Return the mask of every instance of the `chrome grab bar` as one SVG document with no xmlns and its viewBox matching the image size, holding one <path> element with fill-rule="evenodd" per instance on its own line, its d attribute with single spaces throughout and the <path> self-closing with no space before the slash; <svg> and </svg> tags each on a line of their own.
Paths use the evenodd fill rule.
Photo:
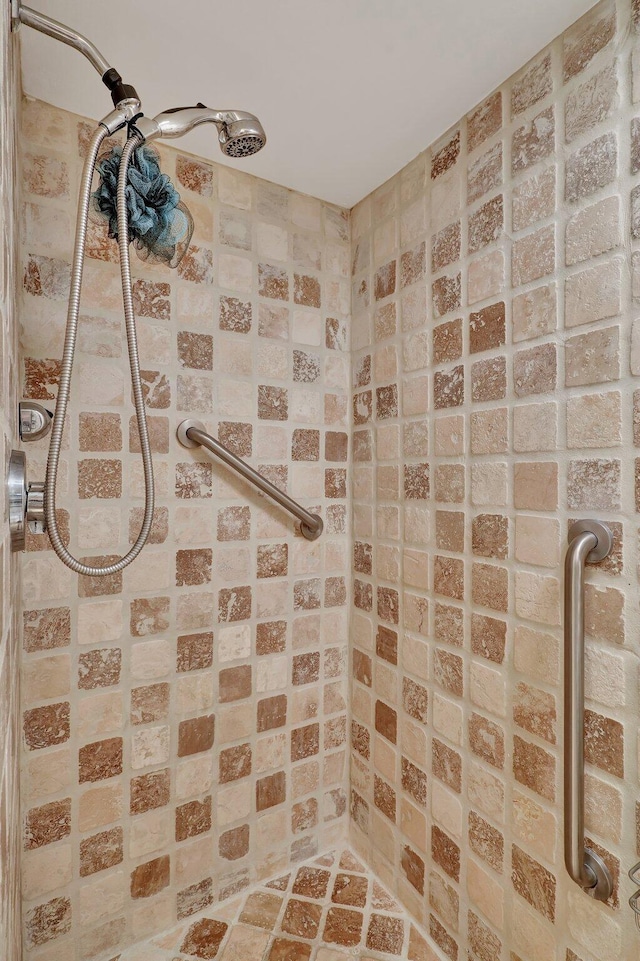
<svg viewBox="0 0 640 961">
<path fill-rule="evenodd" d="M 613 889 L 612 880 L 607 866 L 598 854 L 585 846 L 584 829 L 584 568 L 586 561 L 593 563 L 601 560 L 609 554 L 612 544 L 612 534 L 605 525 L 593 520 L 580 520 L 571 525 L 568 536 L 568 548 L 565 560 L 564 609 L 564 846 L 565 866 L 572 879 L 596 900 L 608 901 Z"/>
<path fill-rule="evenodd" d="M 205 432 L 203 423 L 188 418 L 180 423 L 176 432 L 177 437 L 182 446 L 189 448 L 203 447 L 218 457 L 226 464 L 300 520 L 300 531 L 307 540 L 316 540 L 323 532 L 323 522 L 321 517 L 306 510 L 220 442 Z"/>
</svg>

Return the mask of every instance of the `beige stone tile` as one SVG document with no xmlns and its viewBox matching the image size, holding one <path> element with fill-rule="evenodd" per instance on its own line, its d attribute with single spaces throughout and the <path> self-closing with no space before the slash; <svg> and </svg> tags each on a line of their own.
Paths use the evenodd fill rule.
<svg viewBox="0 0 640 961">
<path fill-rule="evenodd" d="M 520 513 L 516 516 L 515 532 L 515 550 L 516 560 L 528 564 L 547 567 L 557 567 L 560 562 L 560 524 L 558 520 L 551 518 L 544 518 L 537 515 L 528 515 Z"/>
<path fill-rule="evenodd" d="M 594 911 L 591 903 L 584 905 L 582 900 L 570 890 L 568 901 L 568 925 L 570 933 L 583 948 L 591 951 L 604 961 L 613 961 L 620 956 L 622 948 L 622 931 L 619 925 L 611 918 L 605 915 L 600 919 L 601 912 Z"/>
<path fill-rule="evenodd" d="M 159 640 L 153 640 L 135 643 L 131 649 L 131 668 L 132 676 L 137 680 L 147 680 L 165 677 L 169 672 L 172 666 L 171 647 L 169 641 Z"/>
<path fill-rule="evenodd" d="M 521 462 L 514 464 L 514 505 L 517 509 L 545 511 L 554 511 L 558 505 L 558 469 L 557 464 L 550 462 Z"/>
<path fill-rule="evenodd" d="M 558 441 L 558 408 L 555 402 L 550 403 L 517 405 L 513 409 L 513 449 L 518 453 L 556 450 Z"/>
<path fill-rule="evenodd" d="M 79 899 L 80 915 L 80 922 L 85 928 L 91 925 L 95 925 L 109 917 L 117 915 L 124 909 L 126 886 L 124 872 L 119 871 L 106 877 L 85 881 L 82 886 Z"/>
<path fill-rule="evenodd" d="M 71 782 L 71 755 L 69 750 L 65 748 L 29 758 L 26 765 L 27 778 L 26 779 L 27 795 L 29 799 L 41 798 L 66 792 Z"/>
<path fill-rule="evenodd" d="M 622 656 L 590 645 L 585 652 L 585 696 L 595 702 L 612 708 L 625 706 L 626 701 L 626 681 L 628 669 Z"/>
<path fill-rule="evenodd" d="M 505 786 L 503 780 L 489 771 L 485 765 L 472 761 L 469 768 L 469 785 L 468 790 L 469 800 L 489 817 L 500 825 L 504 822 L 505 810 Z"/>
<path fill-rule="evenodd" d="M 554 165 L 540 174 L 533 177 L 513 189 L 512 196 L 512 215 L 513 229 L 519 231 L 553 215 L 555 207 L 556 171 Z"/>
<path fill-rule="evenodd" d="M 553 332 L 557 326 L 557 300 L 556 287 L 553 283 L 545 286 L 541 286 L 520 294 L 513 298 L 512 309 L 513 341 L 517 342 L 542 336 Z"/>
<path fill-rule="evenodd" d="M 554 863 L 558 840 L 558 826 L 555 814 L 537 803 L 534 799 L 515 790 L 513 797 L 513 816 L 514 836 L 524 844 L 529 850 L 549 863 Z"/>
<path fill-rule="evenodd" d="M 141 729 L 131 735 L 131 765 L 134 770 L 139 770 L 143 768 L 166 763 L 169 759 L 170 729 L 167 725 L 158 727 Z"/>
<path fill-rule="evenodd" d="M 620 244 L 619 198 L 615 196 L 607 198 L 576 213 L 567 223 L 565 238 L 565 259 L 568 266 L 590 259 L 615 248 Z"/>
<path fill-rule="evenodd" d="M 621 445 L 621 395 L 616 390 L 604 393 L 588 394 L 581 397 L 570 397 L 567 401 L 567 447 L 572 448 L 603 448 Z"/>
<path fill-rule="evenodd" d="M 493 506 L 497 507 L 507 505 L 507 463 L 476 463 L 471 466 L 471 500 L 474 506 Z"/>
<path fill-rule="evenodd" d="M 621 264 L 614 260 L 582 271 L 566 279 L 565 286 L 565 326 L 569 328 L 617 316 L 621 309 Z"/>
<path fill-rule="evenodd" d="M 477 258 L 470 263 L 468 270 L 468 281 L 467 298 L 470 305 L 497 296 L 502 292 L 505 280 L 504 276 L 505 272 L 504 255 L 502 251 L 494 251 Z"/>
<path fill-rule="evenodd" d="M 137 817 L 132 823 L 129 838 L 129 856 L 136 859 L 153 853 L 162 851 L 173 840 L 174 824 L 174 818 L 168 810 L 159 809 Z"/>
<path fill-rule="evenodd" d="M 533 961 L 553 961 L 555 953 L 555 939 L 552 931 L 548 929 L 543 920 L 522 902 L 518 901 L 513 903 L 512 926 L 512 941 L 514 949 L 521 953 L 528 953 Z"/>
<path fill-rule="evenodd" d="M 26 663 L 23 667 L 23 692 L 27 704 L 47 698 L 61 698 L 69 692 L 71 684 L 71 665 L 70 654 L 59 654 L 40 658 Z"/>
<path fill-rule="evenodd" d="M 482 868 L 473 858 L 469 858 L 467 868 L 467 891 L 471 901 L 495 927 L 501 930 L 504 924 L 504 909 L 505 893 L 503 888 L 494 877 Z"/>
<path fill-rule="evenodd" d="M 201 837 L 189 843 L 182 844 L 177 851 L 176 860 L 176 879 L 182 887 L 196 882 L 208 875 L 214 854 L 213 838 Z"/>
<path fill-rule="evenodd" d="M 464 417 L 457 415 L 437 418 L 435 422 L 435 454 L 439 456 L 453 456 L 462 454 L 464 451 L 465 437 L 464 424 Z"/>
<path fill-rule="evenodd" d="M 620 334 L 619 327 L 613 327 L 596 330 L 567 339 L 565 347 L 565 385 L 570 387 L 604 383 L 617 380 L 620 375 L 620 355 L 619 344 Z M 632 337 L 631 367 L 633 373 L 634 361 L 634 342 Z"/>
<path fill-rule="evenodd" d="M 40 900 L 49 893 L 70 883 L 73 877 L 72 856 L 72 846 L 69 842 L 52 846 L 48 845 L 36 850 L 25 852 L 22 858 L 21 868 L 22 872 L 22 894 L 29 901 Z"/>
<path fill-rule="evenodd" d="M 555 230 L 553 226 L 546 226 L 514 242 L 512 249 L 512 282 L 514 286 L 520 286 L 540 279 L 552 273 L 555 266 Z"/>
<path fill-rule="evenodd" d="M 560 584 L 556 577 L 539 575 L 523 571 L 516 571 L 515 584 L 515 608 L 518 615 L 524 618 L 545 624 L 554 625 L 560 624 Z"/>
<path fill-rule="evenodd" d="M 615 787 L 589 773 L 585 773 L 585 823 L 588 830 L 600 835 L 606 840 L 614 844 L 618 842 L 621 836 L 622 828 L 622 798 L 619 790 Z"/>
<path fill-rule="evenodd" d="M 471 448 L 472 454 L 493 454 L 506 452 L 508 448 L 508 408 L 498 408 L 494 410 L 472 412 L 470 419 Z"/>
<path fill-rule="evenodd" d="M 455 839 L 460 840 L 462 836 L 463 815 L 461 802 L 453 793 L 436 780 L 432 783 L 431 802 L 431 812 L 434 820 L 438 822 Z"/>
<path fill-rule="evenodd" d="M 446 698 L 435 692 L 432 704 L 434 729 L 453 743 L 458 745 L 462 745 L 463 717 L 463 710 L 461 705 Z"/>
<path fill-rule="evenodd" d="M 91 696 L 82 699 L 78 706 L 78 731 L 82 738 L 86 739 L 109 732 L 120 732 L 123 724 L 124 717 L 123 696 L 121 692 L 107 692 L 103 693 L 95 693 Z"/>
<path fill-rule="evenodd" d="M 536 680 L 557 682 L 559 674 L 559 658 L 560 642 L 556 636 L 535 630 L 524 625 L 517 625 L 514 636 L 514 665 L 518 671 Z"/>
<path fill-rule="evenodd" d="M 143 906 L 135 907 L 132 913 L 132 925 L 133 935 L 136 940 L 140 940 L 151 935 L 156 931 L 165 929 L 170 925 L 173 919 L 172 900 L 169 894 L 161 893 Z"/>
<path fill-rule="evenodd" d="M 470 684 L 469 693 L 471 702 L 476 706 L 499 717 L 506 717 L 506 683 L 502 672 L 478 663 L 473 662 L 470 669 Z"/>
<path fill-rule="evenodd" d="M 121 783 L 107 785 L 90 788 L 82 794 L 79 801 L 78 828 L 82 833 L 118 821 L 123 815 L 125 808 L 123 789 Z"/>
</svg>

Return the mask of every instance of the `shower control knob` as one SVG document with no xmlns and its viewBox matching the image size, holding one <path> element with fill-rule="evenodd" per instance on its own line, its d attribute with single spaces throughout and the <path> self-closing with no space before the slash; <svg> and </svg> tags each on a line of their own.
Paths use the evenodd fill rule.
<svg viewBox="0 0 640 961">
<path fill-rule="evenodd" d="M 20 437 L 23 442 L 30 441 L 34 441 L 40 439 L 48 434 L 50 430 L 53 416 L 51 412 L 38 403 L 31 401 L 24 401 L 19 404 L 19 429 Z"/>
<path fill-rule="evenodd" d="M 6 498 L 8 509 L 11 551 L 21 551 L 25 549 L 26 533 L 26 501 L 27 493 L 26 470 L 26 456 L 24 451 L 12 450 L 9 461 L 6 485 Z"/>
<path fill-rule="evenodd" d="M 44 533 L 46 529 L 44 510 L 44 482 L 27 482 L 26 473 L 26 456 L 23 451 L 12 450 L 10 455 L 6 485 L 11 551 L 24 551 L 26 544 L 26 529 L 33 533 Z"/>
</svg>

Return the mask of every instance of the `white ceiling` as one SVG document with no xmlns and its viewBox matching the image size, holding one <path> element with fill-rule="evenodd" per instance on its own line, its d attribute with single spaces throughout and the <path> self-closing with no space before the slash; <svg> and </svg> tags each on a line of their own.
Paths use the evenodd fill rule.
<svg viewBox="0 0 640 961">
<path fill-rule="evenodd" d="M 349 208 L 401 168 L 594 4 L 589 0 L 329 0 L 28 0 L 28 4 L 84 33 L 139 92 L 147 115 L 201 101 L 212 107 L 244 109 L 259 115 L 268 134 L 267 147 L 253 159 L 230 162 L 256 175 Z M 98 120 L 110 108 L 110 97 L 88 62 L 74 50 L 22 26 L 24 88 L 28 94 Z M 203 127 L 183 139 L 184 149 L 225 163 L 212 128 Z"/>
</svg>

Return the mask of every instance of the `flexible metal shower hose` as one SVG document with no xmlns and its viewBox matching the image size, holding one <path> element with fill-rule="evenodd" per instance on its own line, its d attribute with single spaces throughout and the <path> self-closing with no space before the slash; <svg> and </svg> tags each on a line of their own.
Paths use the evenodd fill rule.
<svg viewBox="0 0 640 961">
<path fill-rule="evenodd" d="M 117 189 L 117 213 L 120 266 L 126 331 L 131 377 L 145 482 L 145 506 L 142 526 L 135 542 L 128 553 L 112 564 L 102 567 L 95 567 L 82 563 L 69 552 L 62 541 L 56 519 L 56 486 L 60 451 L 67 408 L 76 343 L 92 179 L 100 147 L 108 132 L 100 125 L 92 138 L 81 181 L 65 340 L 58 394 L 49 450 L 45 486 L 45 521 L 50 540 L 57 557 L 71 569 L 80 574 L 91 576 L 109 575 L 121 571 L 139 555 L 149 536 L 154 512 L 154 486 L 152 461 L 143 391 L 142 387 L 131 282 L 127 201 L 126 196 L 127 172 L 133 151 L 144 141 L 138 134 L 130 137 L 124 146 L 120 164 Z"/>
</svg>

